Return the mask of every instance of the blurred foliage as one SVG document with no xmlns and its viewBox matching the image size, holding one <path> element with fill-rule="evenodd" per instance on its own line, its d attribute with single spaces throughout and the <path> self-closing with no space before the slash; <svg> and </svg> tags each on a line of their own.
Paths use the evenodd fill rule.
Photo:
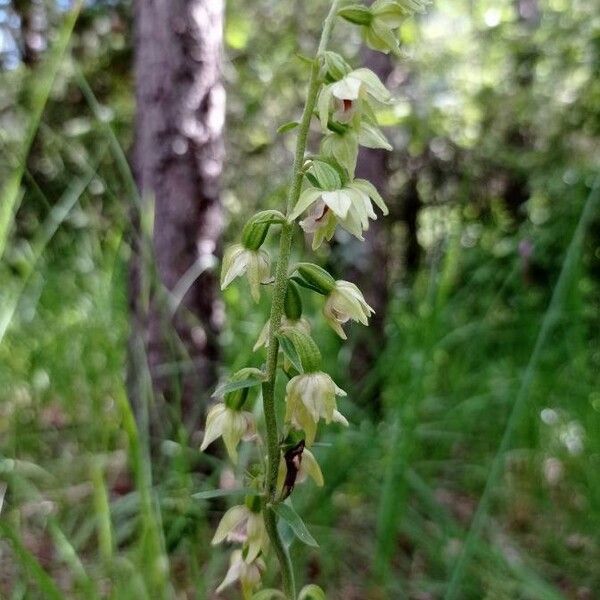
<svg viewBox="0 0 600 600">
<path fill-rule="evenodd" d="M 318 554 L 301 547 L 294 552 L 300 566 L 334 598 L 442 598 L 495 455 L 569 243 L 600 164 L 600 15 L 594 2 L 557 0 L 437 1 L 430 14 L 400 29 L 408 59 L 395 64 L 388 82 L 397 100 L 379 116 L 396 148 L 390 171 L 391 202 L 401 208 L 412 181 L 419 195 L 420 269 L 409 275 L 404 265 L 406 223 L 391 220 L 393 279 L 384 338 L 373 339 L 381 357 L 343 406 L 353 425 L 316 450 L 327 478 L 325 488 L 299 487 L 295 503 L 322 547 Z M 207 547 L 210 531 L 228 503 L 194 499 L 190 494 L 228 483 L 228 469 L 221 457 L 198 454 L 198 437 L 165 440 L 154 470 L 127 406 L 124 378 L 128 317 L 126 293 L 129 221 L 135 198 L 120 149 L 131 148 L 133 121 L 131 5 L 124 0 L 98 0 L 85 3 L 54 84 L 25 166 L 22 192 L 0 267 L 0 475 L 0 594 L 7 598 L 208 598 L 225 566 L 226 556 Z M 595 599 L 600 588 L 600 391 L 600 215 L 596 209 L 576 269 L 571 273 L 558 324 L 546 345 L 500 481 L 496 483 L 483 537 L 475 545 L 461 599 Z M 299 116 L 307 69 L 299 54 L 310 54 L 326 5 L 324 1 L 229 0 L 227 8 L 225 80 L 228 93 L 227 162 L 222 191 L 232 236 L 256 207 L 280 207 L 289 173 L 294 133 L 277 134 L 278 126 Z M 31 85 L 46 67 L 46 48 L 54 44 L 69 2 L 47 0 L 28 3 L 0 2 L 0 181 L 12 174 L 31 115 Z M 224 372 L 260 362 L 262 357 L 246 355 L 263 325 L 242 286 L 226 290 L 227 320 L 223 336 Z M 22 63 L 22 11 L 34 6 L 42 14 L 40 62 L 30 68 Z M 349 355 L 328 332 L 316 333 L 336 382 L 350 390 Z M 332 44 L 348 55 L 359 52 L 355 31 L 340 23 Z M 322 251 L 322 261 L 353 262 L 338 249 Z M 371 389 L 382 389 L 381 398 L 371 398 Z"/>
</svg>

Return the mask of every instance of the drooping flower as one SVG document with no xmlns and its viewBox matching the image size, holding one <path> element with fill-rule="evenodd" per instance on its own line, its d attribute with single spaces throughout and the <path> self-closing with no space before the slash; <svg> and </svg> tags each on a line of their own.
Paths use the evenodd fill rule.
<svg viewBox="0 0 600 600">
<path fill-rule="evenodd" d="M 338 422 L 348 426 L 348 421 L 337 409 L 336 396 L 346 396 L 345 392 L 337 386 L 329 375 L 320 371 L 303 373 L 292 378 L 286 386 L 286 405 L 285 420 L 297 429 L 303 430 L 306 435 L 306 445 L 310 446 L 314 441 L 319 420 L 324 419 L 326 423 Z"/>
<path fill-rule="evenodd" d="M 368 325 L 368 319 L 375 312 L 365 300 L 362 294 L 356 285 L 348 281 L 341 280 L 337 281 L 333 290 L 329 293 L 323 309 L 323 313 L 328 323 L 342 339 L 348 339 L 341 325 L 351 320 L 362 323 L 364 325 Z"/>
<path fill-rule="evenodd" d="M 362 27 L 363 36 L 367 45 L 372 49 L 387 53 L 392 52 L 398 54 L 400 50 L 398 35 L 396 31 L 407 17 L 417 12 L 422 13 L 429 4 L 431 0 L 376 0 L 369 8 L 358 6 L 347 7 L 339 11 L 340 16 L 353 23 Z"/>
<path fill-rule="evenodd" d="M 309 321 L 305 318 L 301 316 L 298 320 L 293 320 L 283 316 L 281 324 L 281 328 L 295 328 L 303 333 L 310 334 L 311 328 Z M 270 320 L 267 320 L 261 331 L 253 348 L 253 351 L 256 351 L 262 347 L 268 348 L 270 331 Z"/>
<path fill-rule="evenodd" d="M 218 403 L 209 410 L 207 417 L 206 428 L 204 438 L 201 447 L 202 452 L 214 441 L 220 437 L 222 437 L 229 455 L 233 463 L 237 463 L 237 446 L 242 439 L 247 439 L 251 438 L 255 431 L 255 424 L 253 415 L 248 412 L 229 407 L 223 403 Z"/>
<path fill-rule="evenodd" d="M 269 540 L 268 536 L 260 510 L 260 504 L 256 512 L 246 505 L 239 505 L 231 508 L 226 512 L 222 518 L 211 542 L 214 546 L 224 541 L 244 543 L 246 551 L 244 558 L 246 563 L 251 563 L 258 557 L 261 552 L 265 552 L 268 546 Z"/>
<path fill-rule="evenodd" d="M 333 120 L 339 123 L 349 123 L 355 115 L 364 112 L 369 116 L 371 121 L 376 122 L 372 111 L 373 105 L 389 103 L 391 94 L 373 71 L 366 68 L 359 68 L 349 73 L 340 80 L 325 86 L 321 89 L 317 103 L 319 117 L 323 130 L 326 131 L 331 108 L 333 107 Z"/>
<path fill-rule="evenodd" d="M 337 223 L 358 239 L 363 240 L 362 232 L 368 229 L 369 219 L 377 219 L 372 204 L 375 203 L 381 210 L 384 215 L 388 215 L 388 209 L 383 199 L 371 183 L 362 179 L 356 179 L 339 190 L 326 191 L 311 187 L 306 189 L 301 195 L 289 218 L 295 219 L 307 209 L 311 208 L 305 219 L 300 221 L 300 225 L 305 232 L 314 234 L 312 249 L 318 248 L 324 240 L 329 240 L 333 237 Z"/>
<path fill-rule="evenodd" d="M 232 553 L 230 560 L 230 565 L 224 579 L 215 592 L 221 593 L 224 589 L 238 581 L 240 582 L 242 589 L 244 598 L 250 597 L 253 590 L 257 588 L 260 583 L 261 577 L 261 573 L 265 570 L 266 566 L 264 562 L 260 557 L 251 562 L 245 561 L 241 550 L 237 550 Z"/>
<path fill-rule="evenodd" d="M 221 290 L 225 289 L 234 279 L 245 274 L 248 280 L 250 286 L 251 294 L 254 300 L 258 302 L 260 295 L 260 285 L 271 282 L 270 273 L 270 258 L 267 252 L 261 249 L 253 250 L 246 248 L 240 244 L 234 244 L 226 249 L 223 260 L 221 275 Z"/>
</svg>

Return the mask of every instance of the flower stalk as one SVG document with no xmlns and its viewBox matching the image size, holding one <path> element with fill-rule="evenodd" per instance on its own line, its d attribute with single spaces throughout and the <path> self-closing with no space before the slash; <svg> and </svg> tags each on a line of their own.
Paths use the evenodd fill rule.
<svg viewBox="0 0 600 600">
<path fill-rule="evenodd" d="M 283 590 L 261 590 L 258 596 L 302 600 L 316 595 L 326 597 L 316 585 L 305 586 L 297 597 L 292 561 L 278 530 L 278 518 L 282 518 L 300 540 L 309 545 L 317 545 L 288 499 L 296 486 L 309 476 L 315 485 L 323 486 L 323 474 L 311 449 L 321 424 L 350 425 L 337 406 L 337 399 L 347 395 L 323 369 L 321 351 L 311 336 L 311 324 L 302 314 L 301 287 L 322 297 L 324 318 L 341 339 L 347 339 L 343 326 L 352 320 L 366 326 L 373 311 L 358 288 L 351 282 L 336 279 L 323 268 L 307 261 L 290 267 L 291 248 L 296 226 L 313 236 L 312 249 L 333 238 L 339 226 L 361 240 L 370 220 L 378 218 L 372 206 L 376 205 L 384 215 L 389 211 L 373 184 L 354 176 L 359 146 L 392 149 L 377 125 L 376 109 L 392 97 L 375 73 L 365 68 L 354 69 L 338 54 L 327 49 L 336 15 L 376 33 L 389 37 L 400 22 L 400 17 L 420 9 L 428 0 L 377 0 L 369 8 L 357 5 L 338 12 L 339 0 L 333 0 L 326 18 L 315 58 L 311 62 L 306 101 L 298 128 L 292 172 L 284 214 L 273 209 L 257 212 L 243 227 L 240 243 L 232 244 L 224 255 L 221 278 L 222 289 L 228 287 L 235 279 L 246 277 L 253 299 L 260 299 L 262 285 L 272 285 L 270 316 L 253 349 L 267 348 L 266 364 L 262 369 L 248 366 L 234 374 L 214 392 L 220 401 L 209 410 L 202 450 L 221 436 L 233 463 L 237 460 L 237 445 L 242 441 L 259 440 L 258 449 L 266 447 L 266 461 L 248 470 L 248 485 L 252 490 L 245 505 L 234 506 L 224 515 L 212 543 L 233 542 L 243 546 L 232 553 L 229 570 L 218 590 L 238 582 L 246 598 L 253 598 L 266 565 L 264 560 L 270 547 L 279 561 Z M 246 405 L 250 402 L 250 387 L 262 386 L 265 444 L 260 443 L 262 435 Z M 318 155 L 306 155 L 310 124 L 317 111 L 323 134 Z M 272 225 L 280 228 L 275 276 L 271 277 L 271 258 L 263 246 Z M 277 419 L 276 381 L 280 365 L 288 380 L 284 397 L 285 411 L 280 429 Z"/>
<path fill-rule="evenodd" d="M 282 320 L 286 290 L 288 282 L 288 271 L 293 233 L 293 222 L 286 221 L 281 227 L 278 258 L 271 306 L 269 340 L 266 368 L 266 381 L 263 385 L 263 409 L 265 417 L 268 459 L 266 483 L 267 499 L 263 511 L 267 532 L 280 564 L 285 595 L 291 600 L 295 600 L 296 594 L 293 570 L 289 556 L 277 530 L 276 516 L 271 505 L 276 503 L 277 483 L 280 457 L 279 434 L 276 417 L 275 396 L 275 388 L 279 351 L 279 344 L 276 336 Z M 320 59 L 328 44 L 336 13 L 339 0 L 333 0 L 325 21 L 316 57 L 311 67 L 307 97 L 298 131 L 292 173 L 292 180 L 287 198 L 286 217 L 290 213 L 300 197 L 304 175 L 303 166 L 311 120 L 315 108 L 320 85 L 319 77 Z"/>
</svg>

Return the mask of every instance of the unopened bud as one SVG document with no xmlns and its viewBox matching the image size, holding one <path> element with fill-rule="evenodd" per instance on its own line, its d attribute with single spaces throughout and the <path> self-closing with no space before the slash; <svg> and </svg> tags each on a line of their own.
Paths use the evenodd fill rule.
<svg viewBox="0 0 600 600">
<path fill-rule="evenodd" d="M 373 16 L 371 10 L 365 6 L 357 5 L 351 5 L 338 11 L 337 15 L 354 24 L 364 26 L 368 25 L 372 22 Z"/>
</svg>

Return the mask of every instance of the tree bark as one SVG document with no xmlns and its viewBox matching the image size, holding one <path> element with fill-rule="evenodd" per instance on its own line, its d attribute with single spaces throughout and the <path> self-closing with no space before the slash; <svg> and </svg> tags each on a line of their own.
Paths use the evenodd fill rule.
<svg viewBox="0 0 600 600">
<path fill-rule="evenodd" d="M 225 111 L 225 93 L 221 81 L 222 36 L 224 0 L 135 0 L 135 77 L 137 108 L 134 157 L 134 168 L 142 205 L 137 217 L 138 231 L 131 268 L 130 297 L 134 322 L 132 340 L 138 359 L 145 354 L 156 398 L 163 400 L 151 424 L 173 410 L 191 427 L 195 427 L 206 403 L 206 390 L 214 384 L 218 351 L 217 337 L 223 311 L 219 299 L 217 278 L 213 270 L 222 226 L 222 214 L 219 199 L 219 181 L 223 160 L 222 134 Z M 155 263 L 144 260 L 144 227 L 138 226 L 152 202 L 154 207 L 151 247 Z M 134 385 L 133 404 L 139 409 L 141 388 Z M 173 296 L 187 288 L 176 308 Z M 134 370 L 142 368 L 137 359 L 132 365 Z M 140 382 L 138 371 L 129 379 Z"/>
</svg>

